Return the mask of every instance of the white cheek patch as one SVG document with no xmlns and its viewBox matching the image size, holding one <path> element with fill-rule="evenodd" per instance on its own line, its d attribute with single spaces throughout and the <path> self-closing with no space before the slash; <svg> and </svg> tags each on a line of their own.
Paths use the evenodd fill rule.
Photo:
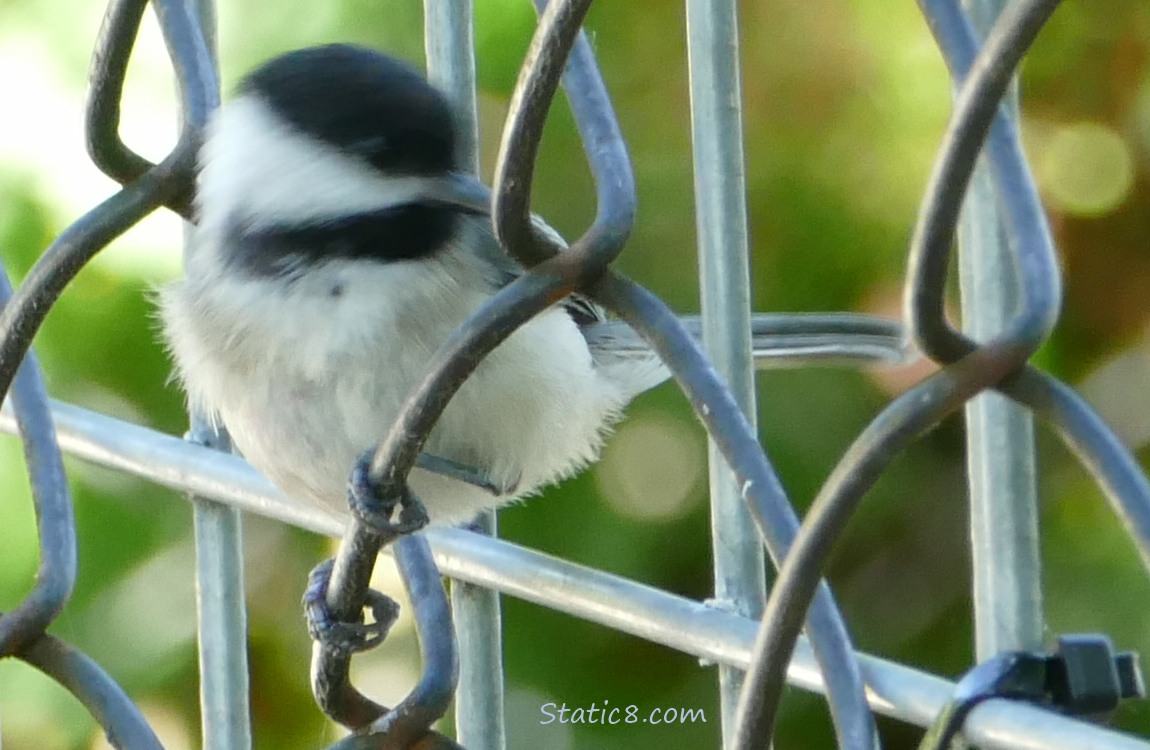
<svg viewBox="0 0 1150 750">
<path fill-rule="evenodd" d="M 259 99 L 249 94 L 228 104 L 213 117 L 208 126 L 206 141 L 199 154 L 200 169 L 197 182 L 197 204 L 203 225 L 220 229 L 224 221 L 237 221 L 249 229 L 322 220 L 414 202 L 434 191 L 435 183 L 430 178 L 411 176 L 386 177 L 365 163 L 289 126 Z"/>
</svg>

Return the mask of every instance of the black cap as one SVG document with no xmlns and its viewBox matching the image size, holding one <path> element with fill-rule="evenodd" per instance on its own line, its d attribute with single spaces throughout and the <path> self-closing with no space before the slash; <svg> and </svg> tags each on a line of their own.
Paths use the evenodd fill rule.
<svg viewBox="0 0 1150 750">
<path fill-rule="evenodd" d="M 340 43 L 291 51 L 266 63 L 244 79 L 239 88 L 240 94 L 253 94 L 263 99 L 286 121 L 303 132 L 367 161 L 379 170 L 394 174 L 427 176 L 455 170 L 455 125 L 452 112 L 443 95 L 407 64 L 368 48 Z"/>
</svg>

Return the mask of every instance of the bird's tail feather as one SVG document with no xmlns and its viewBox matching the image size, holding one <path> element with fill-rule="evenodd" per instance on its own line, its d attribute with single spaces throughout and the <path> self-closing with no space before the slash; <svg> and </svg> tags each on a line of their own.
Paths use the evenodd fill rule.
<svg viewBox="0 0 1150 750">
<path fill-rule="evenodd" d="M 757 313 L 751 319 L 751 346 L 756 369 L 818 365 L 831 366 L 878 364 L 897 365 L 909 363 L 913 357 L 904 329 L 897 321 L 859 314 L 843 313 L 817 313 L 773 314 Z M 670 372 L 639 334 L 621 320 L 608 320 L 588 324 L 582 329 L 597 365 L 631 398 L 661 383 L 670 376 Z M 703 327 L 700 316 L 683 316 L 679 320 L 696 339 L 701 339 Z"/>
</svg>

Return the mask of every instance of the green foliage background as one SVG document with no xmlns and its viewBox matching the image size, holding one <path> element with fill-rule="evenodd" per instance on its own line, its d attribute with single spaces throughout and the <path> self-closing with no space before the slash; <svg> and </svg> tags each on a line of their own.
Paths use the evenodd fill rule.
<svg viewBox="0 0 1150 750">
<path fill-rule="evenodd" d="M 912 2 L 776 0 L 740 5 L 749 210 L 756 310 L 894 310 L 916 206 L 949 111 L 949 92 L 942 63 Z M 1022 96 L 1027 144 L 1068 270 L 1064 320 L 1042 355 L 1043 366 L 1083 388 L 1138 450 L 1150 439 L 1145 385 L 1150 283 L 1150 9 L 1141 3 L 1097 0 L 1066 4 L 1043 33 L 1024 70 Z M 70 461 L 80 534 L 80 579 L 74 599 L 51 630 L 97 658 L 144 706 L 170 748 L 199 747 L 189 506 L 172 492 Z M 836 554 L 830 575 L 860 648 L 943 675 L 960 675 L 972 658 L 962 426 L 952 420 L 908 450 L 871 493 Z M 636 403 L 600 467 L 502 515 L 503 534 L 516 542 L 702 600 L 712 591 L 703 433 L 674 387 L 665 386 Z M 719 747 L 715 670 L 681 654 L 515 600 L 505 599 L 509 740 L 512 748 Z M 0 255 L 17 279 L 77 213 L 113 191 L 83 157 L 80 114 L 87 60 L 102 8 L 63 0 L 2 0 L 0 9 Z M 588 24 L 634 158 L 640 201 L 638 224 L 619 266 L 683 311 L 698 310 L 686 46 L 682 4 L 635 0 L 596 5 Z M 148 289 L 178 272 L 179 224 L 161 216 L 127 235 L 80 275 L 50 315 L 36 344 L 54 396 L 179 434 L 186 426 L 181 395 L 166 380 L 170 366 L 157 341 Z M 1106 630 L 1121 647 L 1150 651 L 1150 584 L 1100 493 L 1057 443 L 1044 433 L 1040 457 L 1045 594 L 1050 632 Z M 336 737 L 314 708 L 307 690 L 308 644 L 298 605 L 307 570 L 331 549 L 330 541 L 254 518 L 248 524 L 253 713 L 258 748 L 316 748 Z M 762 439 L 796 505 L 804 508 L 852 438 L 912 374 L 821 370 L 760 375 L 759 411 Z M 220 7 L 222 67 L 226 85 L 267 57 L 290 48 L 336 40 L 369 44 L 421 62 L 421 7 L 413 0 L 233 0 Z M 0 662 L 0 712 L 5 748 L 102 748 L 98 727 L 62 689 L 12 659 Z M 511 90 L 535 21 L 526 0 L 476 0 L 484 163 L 489 173 Z M 534 206 L 568 236 L 578 234 L 593 214 L 593 194 L 569 113 L 559 102 L 547 127 Z M 29 588 L 39 559 L 19 446 L 7 437 L 0 444 L 0 609 L 10 609 Z M 135 59 L 124 118 L 127 138 L 154 157 L 162 154 L 174 127 L 170 74 L 150 18 Z M 705 708 L 707 722 L 686 726 L 541 726 L 540 705 L 548 703 Z M 361 678 L 381 700 L 402 696 L 417 670 L 414 637 L 406 620 L 381 651 L 361 658 Z M 787 695 L 777 748 L 832 747 L 834 743 L 822 700 L 794 690 Z M 915 747 L 919 730 L 882 720 L 886 748 Z M 1150 734 L 1150 711 L 1136 704 L 1118 712 L 1119 726 Z M 394 573 L 382 572 L 381 586 L 396 593 Z"/>
</svg>

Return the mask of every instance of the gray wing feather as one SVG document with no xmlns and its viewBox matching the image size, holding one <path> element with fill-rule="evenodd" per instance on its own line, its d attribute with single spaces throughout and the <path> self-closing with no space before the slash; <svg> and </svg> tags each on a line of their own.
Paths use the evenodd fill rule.
<svg viewBox="0 0 1150 750">
<path fill-rule="evenodd" d="M 845 313 L 787 313 L 773 314 L 757 313 L 752 315 L 752 351 L 757 369 L 818 364 L 831 365 L 868 363 L 897 365 L 907 363 L 913 359 L 903 327 L 896 321 L 871 316 Z M 629 326 L 618 319 L 593 323 L 583 329 L 593 351 L 601 349 L 637 354 L 650 351 L 650 346 Z M 699 316 L 681 316 L 680 321 L 696 339 L 702 339 L 702 323 Z"/>
</svg>

